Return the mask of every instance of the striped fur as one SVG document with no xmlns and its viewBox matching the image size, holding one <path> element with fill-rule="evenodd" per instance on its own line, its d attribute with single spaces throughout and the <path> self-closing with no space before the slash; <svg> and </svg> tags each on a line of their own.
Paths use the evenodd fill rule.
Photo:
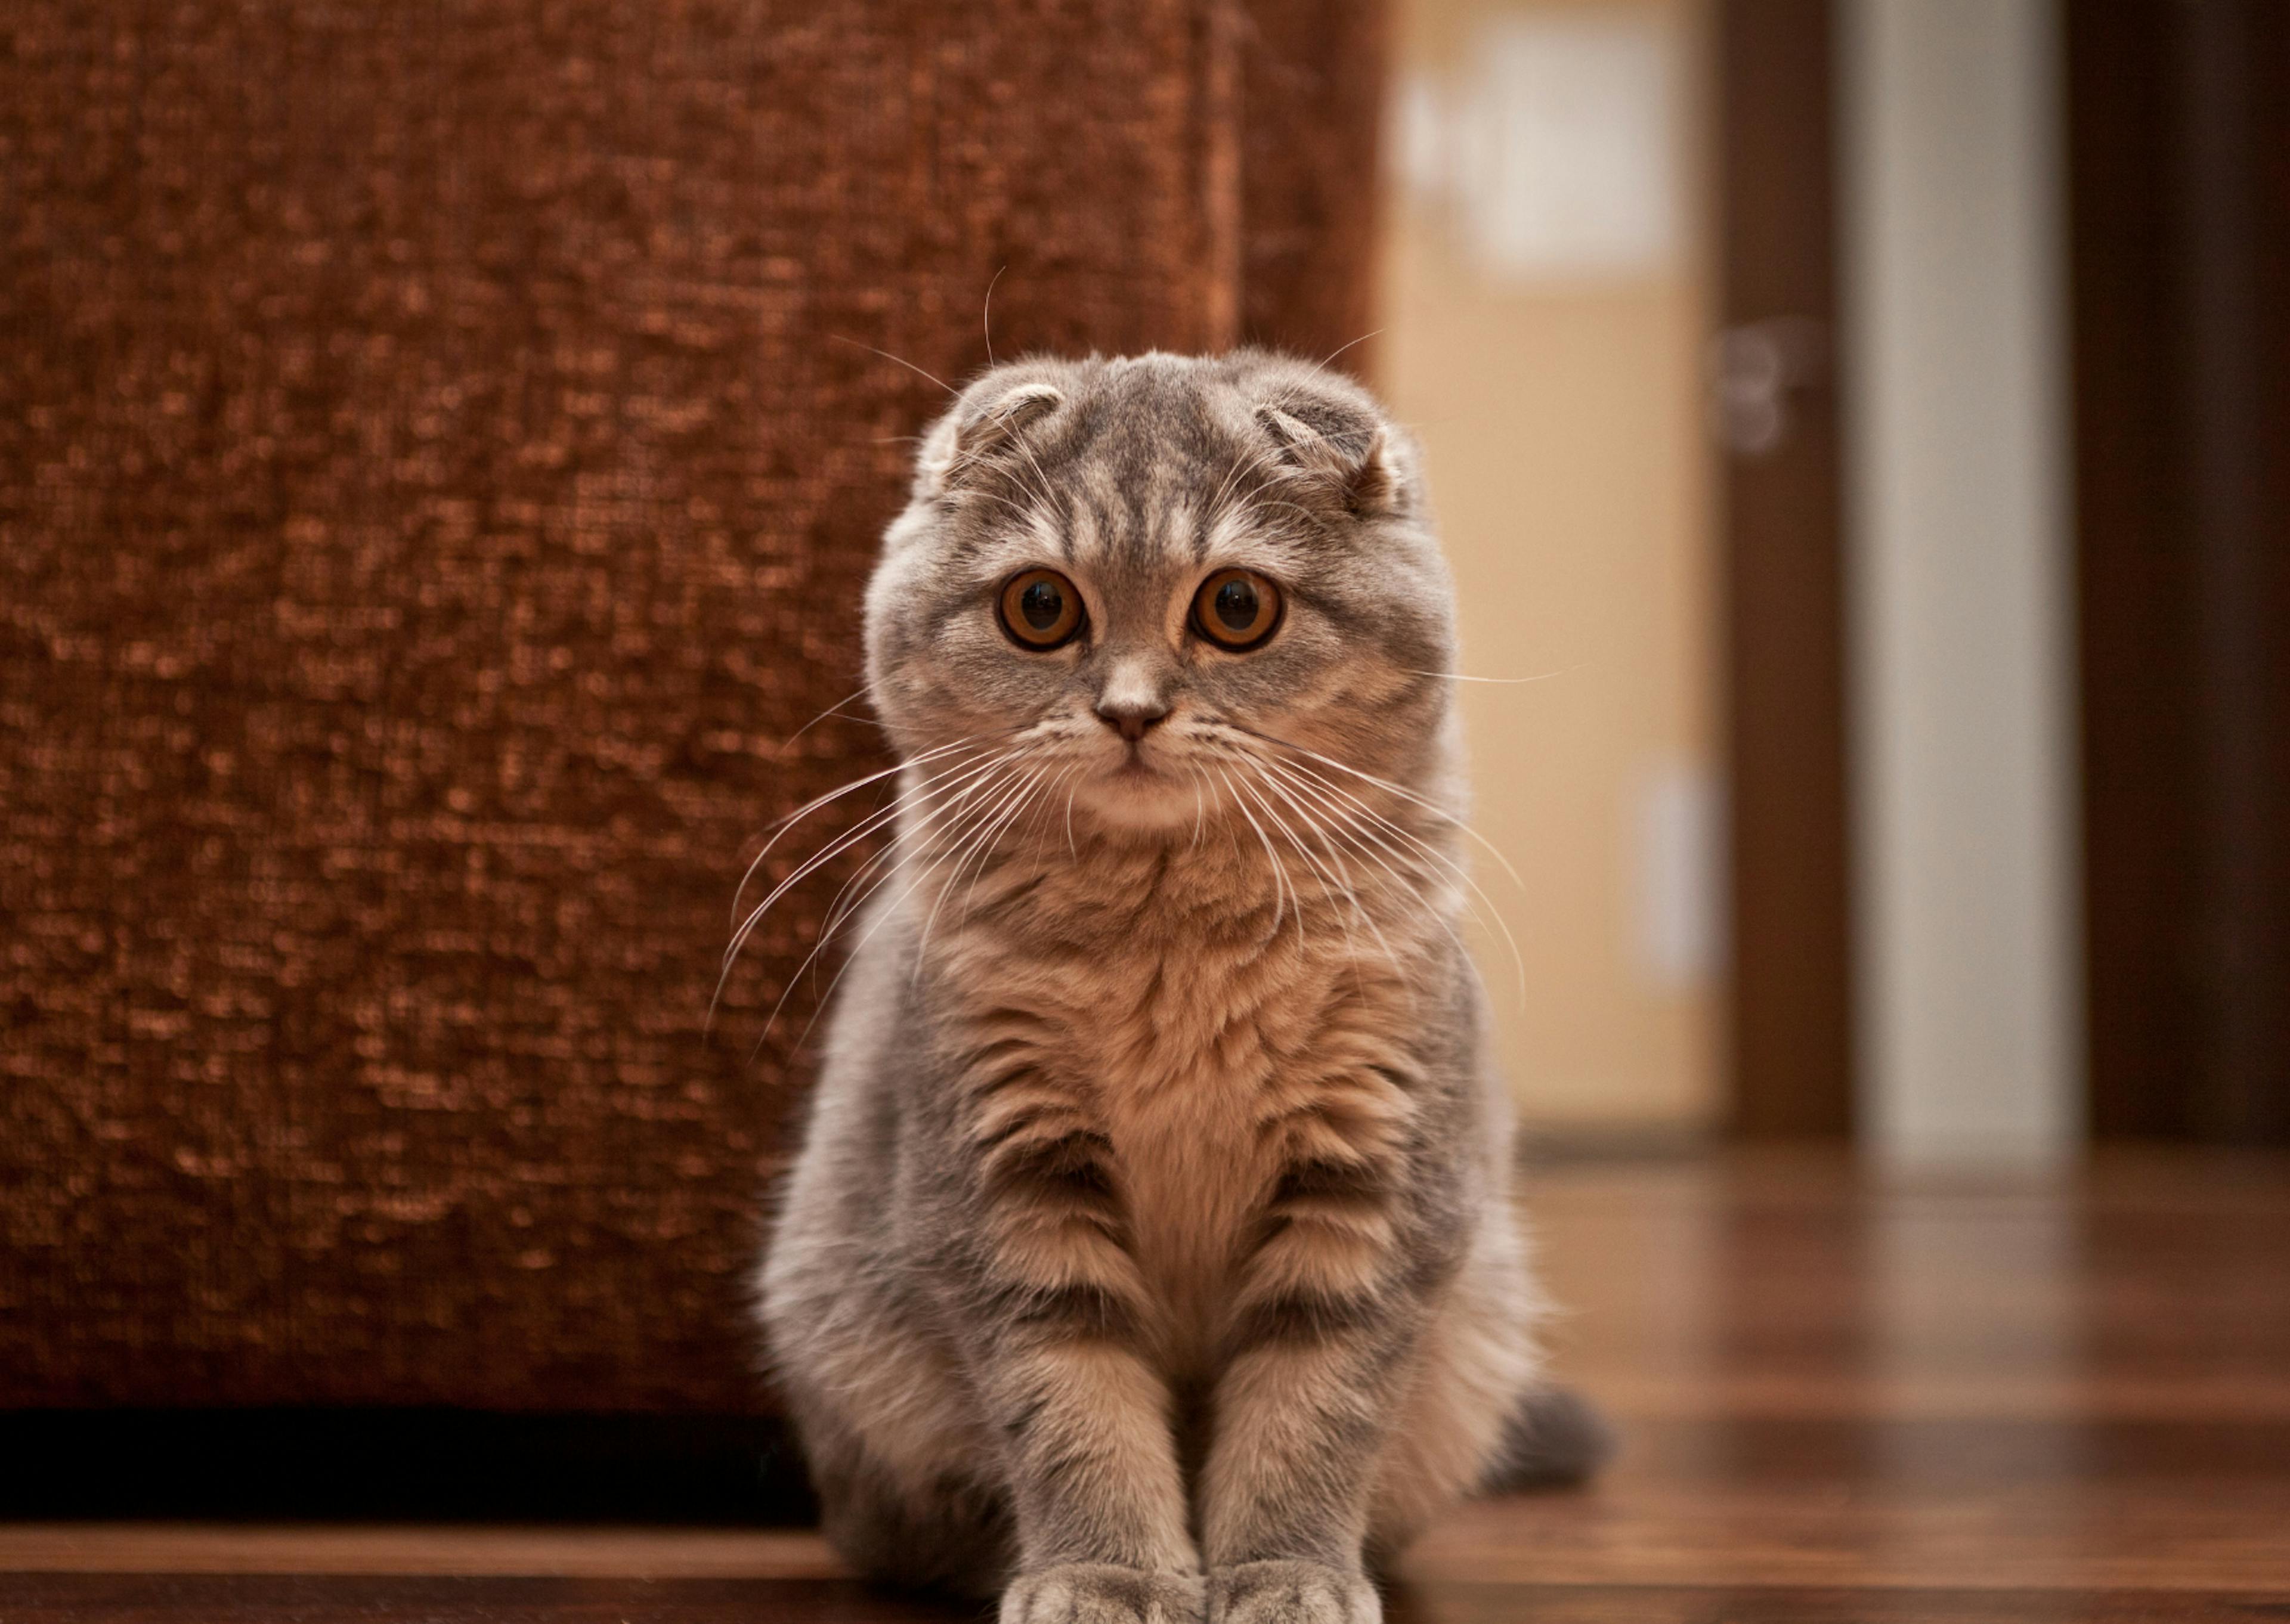
<svg viewBox="0 0 2290 1624">
<path fill-rule="evenodd" d="M 907 761 L 892 846 L 870 870 L 813 1114 L 762 1277 L 763 1320 L 838 1548 L 862 1570 L 892 1580 L 1001 1594 L 1005 1621 L 1370 1620 L 1380 1615 L 1367 1566 L 1505 1464 L 1535 1380 L 1536 1296 L 1509 1199 L 1509 1124 L 1485 1054 L 1479 988 L 1459 938 L 1467 895 L 1450 592 L 1405 440 L 1355 386 L 1297 363 L 1247 353 L 1223 359 L 1017 364 L 981 379 L 932 434 L 868 597 L 870 695 Z M 1225 565 L 1260 570 L 1287 595 L 1278 634 L 1247 654 L 1208 647 L 1185 620 L 1197 583 Z M 1035 566 L 1060 570 L 1086 600 L 1087 633 L 1051 653 L 1020 648 L 994 620 L 998 584 Z M 1112 694 L 1167 713 L 1137 740 L 1093 714 Z"/>
</svg>

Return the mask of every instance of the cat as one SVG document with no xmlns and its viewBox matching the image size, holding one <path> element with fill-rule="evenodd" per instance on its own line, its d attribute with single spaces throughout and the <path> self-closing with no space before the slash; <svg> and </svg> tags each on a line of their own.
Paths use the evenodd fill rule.
<svg viewBox="0 0 2290 1624">
<path fill-rule="evenodd" d="M 770 1357 L 840 1554 L 873 1577 L 1000 1596 L 1004 1624 L 1360 1624 L 1381 1617 L 1373 1569 L 1458 1496 L 1518 1479 L 1587 1471 L 1605 1445 L 1594 1412 L 1540 1380 L 1535 1328 L 1543 1310 L 1510 1203 L 1509 1107 L 1489 1060 L 1479 986 L 1459 935 L 1466 894 L 1453 596 L 1411 442 L 1362 388 L 1326 370 L 1265 351 L 1001 364 L 970 385 L 927 436 L 866 596 L 867 692 L 904 764 L 828 1030 L 821 1081 L 759 1283 Z"/>
</svg>

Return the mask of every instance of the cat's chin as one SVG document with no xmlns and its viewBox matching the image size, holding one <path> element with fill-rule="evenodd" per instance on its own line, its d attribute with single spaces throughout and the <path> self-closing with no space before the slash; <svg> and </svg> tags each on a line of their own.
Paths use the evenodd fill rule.
<svg viewBox="0 0 2290 1624">
<path fill-rule="evenodd" d="M 1089 779 L 1073 793 L 1075 815 L 1109 834 L 1134 838 L 1148 838 L 1191 831 L 1198 826 L 1205 807 L 1197 786 L 1191 778 L 1132 764 Z"/>
</svg>

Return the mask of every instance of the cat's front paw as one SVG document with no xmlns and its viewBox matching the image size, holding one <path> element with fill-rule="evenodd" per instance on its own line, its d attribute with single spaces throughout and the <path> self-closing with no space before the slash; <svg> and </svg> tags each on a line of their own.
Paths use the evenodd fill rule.
<svg viewBox="0 0 2290 1624">
<path fill-rule="evenodd" d="M 998 1624 L 1200 1624 L 1204 1617 L 1204 1580 L 1197 1574 L 1162 1573 L 1109 1564 L 1078 1564 L 1051 1567 L 1020 1576 L 1002 1593 Z"/>
<path fill-rule="evenodd" d="M 1207 1581 L 1209 1624 L 1381 1624 L 1382 1614 L 1378 1595 L 1365 1575 L 1309 1561 L 1266 1560 L 1213 1570 Z"/>
</svg>

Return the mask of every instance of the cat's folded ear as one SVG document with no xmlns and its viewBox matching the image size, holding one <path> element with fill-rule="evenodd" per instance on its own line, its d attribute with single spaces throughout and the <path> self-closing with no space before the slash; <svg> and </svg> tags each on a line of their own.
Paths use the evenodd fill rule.
<svg viewBox="0 0 2290 1624">
<path fill-rule="evenodd" d="M 1403 452 L 1391 431 L 1382 424 L 1331 403 L 1293 400 L 1257 406 L 1254 419 L 1273 442 L 1277 462 L 1292 476 L 1299 492 L 1358 516 L 1386 516 L 1405 511 L 1411 495 Z"/>
<path fill-rule="evenodd" d="M 927 438 L 919 460 L 919 483 L 931 494 L 943 494 L 958 487 L 999 455 L 1010 450 L 1022 432 L 1065 403 L 1065 394 L 1048 382 L 1023 382 L 980 400 L 961 400 Z"/>
</svg>

